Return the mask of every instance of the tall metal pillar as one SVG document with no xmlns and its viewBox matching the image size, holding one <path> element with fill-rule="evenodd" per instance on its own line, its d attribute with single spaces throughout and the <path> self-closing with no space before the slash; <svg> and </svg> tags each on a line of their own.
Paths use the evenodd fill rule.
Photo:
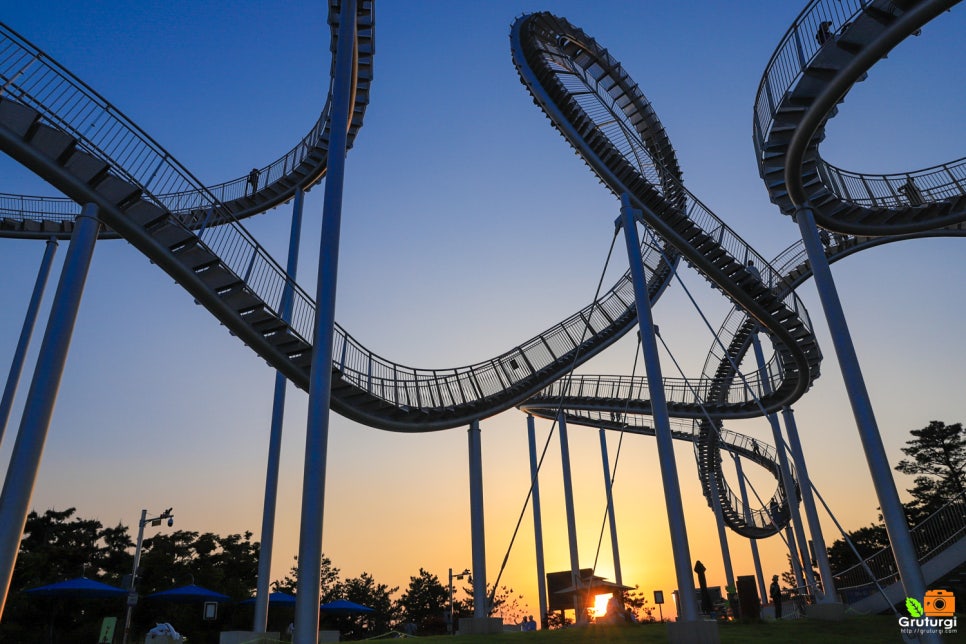
<svg viewBox="0 0 966 644">
<path fill-rule="evenodd" d="M 768 603 L 768 588 L 765 584 L 757 542 L 755 539 L 749 539 L 759 590 L 760 603 L 764 605 Z M 735 456 L 734 458 L 739 484 L 739 489 L 743 506 L 745 510 L 745 517 L 746 523 L 751 523 L 751 514 L 748 499 L 747 490 L 740 457 Z"/>
<path fill-rule="evenodd" d="M 804 506 L 819 569 L 823 592 L 819 594 L 819 603 L 837 603 L 837 595 L 823 534 L 816 508 L 799 435 L 794 418 L 793 410 L 786 405 L 782 411 L 801 490 L 802 500 Z M 809 556 L 806 551 L 805 559 Z"/>
<path fill-rule="evenodd" d="M 669 418 L 663 383 L 663 379 L 640 248 L 635 215 L 630 203 L 629 195 L 623 194 L 621 213 L 630 268 L 634 285 L 642 348 L 652 406 L 663 486 L 667 509 L 673 557 L 679 594 L 681 620 L 687 622 L 695 622 L 700 619 L 693 579 L 690 554 Z"/>
<path fill-rule="evenodd" d="M 0 402 L 0 445 L 2 440 L 9 417 L 14 397 L 19 383 L 26 354 L 34 327 L 54 256 L 58 245 L 56 238 L 52 237 L 48 240 L 32 294 L 28 306 L 19 340 L 14 353 L 7 381 Z"/>
<path fill-rule="evenodd" d="M 717 481 L 713 475 L 710 479 L 711 489 L 713 497 L 712 506 L 716 521 L 718 535 L 726 577 L 727 586 L 735 588 L 735 580 L 730 556 L 730 552 L 720 499 L 718 492 Z"/>
<path fill-rule="evenodd" d="M 0 498 L 0 608 L 1 617 L 9 589 L 32 494 L 78 311 L 100 226 L 97 216 L 98 210 L 95 204 L 86 204 L 77 218 L 50 313 L 46 331 L 39 352 L 33 376 Z"/>
<path fill-rule="evenodd" d="M 332 92 L 331 129 L 324 197 L 312 359 L 308 391 L 309 395 L 298 564 L 299 571 L 293 639 L 295 644 L 317 644 L 318 637 L 325 480 L 332 370 L 331 366 L 334 328 L 343 186 L 350 106 L 352 64 L 355 39 L 356 0 L 342 0 L 336 56 L 336 70 Z"/>
<path fill-rule="evenodd" d="M 575 589 L 574 596 L 575 623 L 579 624 L 586 621 L 580 600 L 581 580 L 579 569 L 578 542 L 577 538 L 569 446 L 566 420 L 562 411 L 558 417 L 558 421 L 564 491 L 570 560 L 572 577 L 572 584 Z"/>
<path fill-rule="evenodd" d="M 270 580 L 273 546 L 283 425 L 287 380 L 282 373 L 277 371 L 275 381 L 262 521 L 253 627 L 255 633 L 264 633 L 267 629 Z M 297 272 L 304 197 L 303 188 L 298 188 L 294 195 L 289 248 L 286 271 L 289 278 L 284 286 L 280 307 L 281 319 L 288 324 L 291 320 L 294 297 L 293 286 Z"/>
<path fill-rule="evenodd" d="M 623 585 L 618 543 L 615 513 L 612 491 L 612 480 L 608 455 L 605 430 L 602 427 L 599 432 L 604 475 L 608 517 L 615 574 L 615 582 L 621 586 Z"/>
<path fill-rule="evenodd" d="M 479 421 L 474 419 L 468 431 L 469 451 L 469 475 L 471 518 L 472 572 L 472 580 L 475 618 L 486 618 L 489 614 L 488 600 L 486 589 L 486 569 L 482 459 L 481 432 Z"/>
<path fill-rule="evenodd" d="M 871 475 L 906 597 L 919 598 L 925 596 L 926 586 L 890 466 L 877 425 L 874 413 L 834 281 L 819 237 L 811 207 L 807 205 L 796 210 L 796 216 L 822 304 Z M 940 637 L 927 637 L 928 641 L 939 641 Z"/>
<path fill-rule="evenodd" d="M 788 542 L 792 566 L 800 587 L 803 583 L 814 597 L 817 592 L 813 571 L 808 562 L 808 548 L 799 511 L 794 479 L 792 478 L 784 445 L 784 439 L 776 415 L 770 412 L 766 417 L 772 430 L 781 476 L 781 485 L 784 490 L 791 518 Z M 764 393 L 771 394 L 771 388 L 761 344 L 756 331 L 751 338 Z"/>
<path fill-rule="evenodd" d="M 534 536 L 536 552 L 536 562 L 539 620 L 541 630 L 547 628 L 548 603 L 544 557 L 542 523 L 540 502 L 538 462 L 534 420 L 532 415 L 527 414 L 528 437 L 532 486 L 532 507 L 534 527 Z"/>
</svg>

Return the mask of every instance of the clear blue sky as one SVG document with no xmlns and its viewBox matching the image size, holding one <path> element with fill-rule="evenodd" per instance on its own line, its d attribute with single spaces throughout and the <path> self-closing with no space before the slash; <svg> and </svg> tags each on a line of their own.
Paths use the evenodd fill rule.
<svg viewBox="0 0 966 644">
<path fill-rule="evenodd" d="M 604 264 L 619 206 L 553 129 L 520 84 L 509 56 L 509 25 L 522 12 L 550 10 L 580 26 L 611 51 L 648 96 L 672 138 L 689 188 L 767 257 L 795 241 L 798 229 L 771 205 L 757 171 L 751 139 L 752 103 L 767 60 L 801 7 L 792 2 L 501 2 L 380 2 L 372 102 L 348 161 L 337 318 L 358 340 L 390 359 L 418 367 L 452 367 L 490 358 L 535 335 L 589 302 Z M 140 510 L 174 507 L 177 528 L 224 533 L 259 530 L 273 372 L 158 269 L 123 241 L 98 244 L 33 501 L 38 510 L 76 506 L 81 516 L 134 524 Z M 207 184 L 234 178 L 283 154 L 312 125 L 325 98 L 330 60 L 324 3 L 178 2 L 159 4 L 46 2 L 5 7 L 3 20 L 101 93 Z M 348 576 L 370 571 L 379 582 L 404 586 L 421 566 L 441 576 L 470 564 L 466 436 L 460 429 L 425 435 L 392 435 L 334 417 L 330 439 L 324 550 Z M 958 240 L 924 240 L 886 246 L 846 260 L 833 267 L 890 458 L 896 463 L 909 431 L 933 420 L 966 421 L 961 389 L 966 352 L 959 333 L 966 308 L 965 260 Z M 966 72 L 958 59 L 965 12 L 957 7 L 902 45 L 853 90 L 830 126 L 821 154 L 840 167 L 871 173 L 911 170 L 962 157 Z M 852 529 L 875 521 L 877 504 L 813 286 L 799 290 L 815 321 L 826 357 L 820 381 L 795 407 L 812 476 L 843 524 Z M 651 439 L 630 437 L 624 443 L 615 491 L 626 581 L 646 589 L 674 589 L 655 445 Z M 529 484 L 524 416 L 514 410 L 483 422 L 489 578 L 499 566 Z M 306 395 L 292 390 L 285 431 L 275 577 L 283 576 L 296 552 Z M 41 242 L 2 240 L 0 369 L 7 369 L 42 250 Z M 577 429 L 571 433 L 582 566 L 592 566 L 604 504 L 597 434 Z M 675 285 L 655 308 L 655 319 L 687 375 L 698 376 L 712 338 Z M 725 584 L 710 513 L 698 489 L 692 450 L 685 444 L 677 450 L 693 556 L 706 564 L 711 585 Z M 568 568 L 558 452 L 554 442 L 543 478 L 548 570 Z M 535 606 L 532 535 L 527 519 L 502 583 L 514 585 Z M 320 186 L 309 194 L 299 283 L 313 293 L 322 192 Z M 290 212 L 284 207 L 245 223 L 276 256 L 284 259 Z M 3 157 L 0 192 L 51 194 L 49 187 Z M 625 340 L 582 369 L 594 373 L 630 373 L 635 347 Z M 731 306 L 686 268 L 683 275 L 715 327 Z M 767 575 L 786 568 L 781 546 L 773 538 L 763 545 Z M 28 381 L 24 382 L 0 455 L 5 470 Z M 737 575 L 751 572 L 746 543 L 730 537 Z M 765 423 L 745 420 L 728 428 L 771 440 Z M 597 572 L 611 576 L 609 548 L 605 545 Z M 618 251 L 608 270 L 613 277 L 627 267 Z"/>
</svg>

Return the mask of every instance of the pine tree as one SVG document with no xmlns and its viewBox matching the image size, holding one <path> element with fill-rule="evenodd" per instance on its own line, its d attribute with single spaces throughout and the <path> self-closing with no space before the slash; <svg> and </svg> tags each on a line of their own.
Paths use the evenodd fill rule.
<svg viewBox="0 0 966 644">
<path fill-rule="evenodd" d="M 957 499 L 966 501 L 966 434 L 961 423 L 946 425 L 940 421 L 931 421 L 928 426 L 909 432 L 914 436 L 901 451 L 911 459 L 904 459 L 894 468 L 901 473 L 915 476 L 914 487 L 908 490 L 914 499 L 907 507 L 912 522 L 917 523 L 950 501 Z"/>
</svg>

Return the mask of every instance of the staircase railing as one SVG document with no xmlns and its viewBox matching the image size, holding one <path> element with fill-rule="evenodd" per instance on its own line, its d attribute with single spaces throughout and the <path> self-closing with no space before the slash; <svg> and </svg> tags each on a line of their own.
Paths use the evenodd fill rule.
<svg viewBox="0 0 966 644">
<path fill-rule="evenodd" d="M 957 160 L 914 172 L 890 174 L 861 174 L 841 169 L 824 162 L 816 165 L 823 181 L 838 197 L 861 206 L 872 207 L 897 208 L 914 206 L 966 196 L 966 156 Z"/>
<path fill-rule="evenodd" d="M 910 530 L 920 563 L 930 560 L 947 548 L 966 536 L 966 500 L 957 499 L 948 503 Z M 835 574 L 836 585 L 852 602 L 875 592 L 875 586 L 865 567 L 861 563 Z M 898 569 L 890 546 L 886 546 L 863 561 L 881 586 L 887 586 L 899 581 Z"/>
<path fill-rule="evenodd" d="M 781 97 L 796 83 L 810 62 L 822 47 L 816 36 L 822 23 L 828 21 L 830 31 L 835 32 L 850 22 L 870 4 L 873 0 L 813 0 L 803 10 L 795 20 L 781 41 L 766 67 L 754 102 L 754 141 L 759 154 L 759 163 L 761 163 L 761 149 L 766 138 L 774 124 L 774 120 Z"/>
</svg>

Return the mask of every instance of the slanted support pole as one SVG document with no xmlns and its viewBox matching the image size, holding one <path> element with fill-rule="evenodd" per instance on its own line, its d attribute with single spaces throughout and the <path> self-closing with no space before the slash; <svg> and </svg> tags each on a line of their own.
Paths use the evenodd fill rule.
<svg viewBox="0 0 966 644">
<path fill-rule="evenodd" d="M 813 597 L 817 596 L 817 591 L 813 572 L 809 560 L 807 544 L 798 504 L 795 483 L 790 470 L 783 436 L 776 415 L 770 412 L 766 417 L 772 430 L 781 476 L 781 483 L 789 509 L 791 520 L 791 530 L 788 541 L 792 563 L 799 586 L 804 585 Z M 751 338 L 764 394 L 768 395 L 772 391 L 760 339 L 755 331 Z"/>
<path fill-rule="evenodd" d="M 534 527 L 534 536 L 536 552 L 536 570 L 537 578 L 539 621 L 541 629 L 547 629 L 548 604 L 543 544 L 542 520 L 541 516 L 538 461 L 534 417 L 528 413 L 527 418 L 528 438 L 532 487 L 532 507 Z"/>
<path fill-rule="evenodd" d="M 281 372 L 277 371 L 275 381 L 262 521 L 253 627 L 254 632 L 263 634 L 267 630 L 269 599 L 269 589 L 273 548 L 282 437 L 287 380 Z M 280 311 L 282 320 L 287 324 L 291 322 L 294 297 L 293 289 L 297 271 L 304 198 L 304 190 L 297 188 L 294 198 L 286 272 L 289 277 L 283 289 Z"/>
<path fill-rule="evenodd" d="M 891 546 L 897 565 L 905 596 L 918 599 L 925 596 L 926 586 L 902 506 L 884 447 L 841 303 L 819 236 L 811 207 L 807 204 L 796 209 L 796 217 L 812 270 L 850 402 Z M 924 633 L 921 638 L 928 642 L 940 642 L 940 636 Z"/>
<path fill-rule="evenodd" d="M 616 524 L 616 520 L 612 489 L 613 482 L 607 449 L 606 432 L 603 428 L 599 428 L 599 434 L 601 445 L 601 454 L 603 463 L 603 467 L 608 518 L 614 566 L 615 581 L 619 586 L 623 585 Z"/>
<path fill-rule="evenodd" d="M 351 79 L 356 27 L 356 0 L 341 0 L 339 33 L 336 51 L 336 67 L 332 90 L 331 128 L 327 170 L 323 198 L 323 210 L 311 368 L 308 388 L 309 398 L 305 450 L 298 562 L 299 575 L 297 589 L 293 644 L 317 644 L 318 638 L 325 480 L 332 377 L 332 358 L 343 187 L 352 84 Z"/>
<path fill-rule="evenodd" d="M 685 622 L 698 622 L 699 614 L 692 573 L 691 560 L 683 509 L 683 504 L 676 464 L 668 410 L 663 384 L 663 379 L 640 248 L 635 212 L 631 207 L 629 194 L 622 195 L 621 219 L 634 287 L 643 355 L 646 369 L 656 435 L 661 473 L 669 524 L 672 551 L 680 602 L 680 619 Z"/>
<path fill-rule="evenodd" d="M 560 442 L 563 482 L 568 535 L 569 550 L 574 596 L 575 624 L 587 622 L 581 602 L 582 582 L 579 569 L 578 543 L 576 531 L 575 511 L 568 436 L 566 419 L 562 410 L 558 417 L 558 431 Z"/>
<path fill-rule="evenodd" d="M 734 588 L 735 582 L 726 530 L 716 478 L 711 475 L 710 482 L 713 499 L 712 505 L 715 517 L 717 530 L 726 578 L 727 586 Z"/>
<path fill-rule="evenodd" d="M 486 569 L 482 459 L 481 431 L 479 421 L 474 419 L 468 431 L 469 453 L 469 473 L 471 520 L 472 567 L 472 581 L 474 605 L 474 618 L 486 618 L 489 614 L 488 600 L 486 589 Z"/>
<path fill-rule="evenodd" d="M 759 601 L 764 607 L 768 602 L 768 588 L 765 583 L 757 542 L 755 539 L 749 539 L 759 592 Z M 746 523 L 751 524 L 751 513 L 749 505 L 746 484 L 740 457 L 736 456 L 734 458 L 739 485 L 739 490 L 745 511 L 745 517 Z"/>
<path fill-rule="evenodd" d="M 819 603 L 837 603 L 837 593 L 822 530 L 814 500 L 810 479 L 808 473 L 800 439 L 794 417 L 793 410 L 786 405 L 782 411 L 786 429 L 802 495 L 802 500 L 811 535 L 822 584 L 822 591 L 818 597 Z M 809 559 L 807 551 L 803 558 Z"/>
<path fill-rule="evenodd" d="M 2 615 L 29 509 L 30 500 L 38 471 L 82 296 L 100 226 L 97 205 L 86 204 L 77 218 L 51 309 L 45 334 L 39 352 L 33 376 L 0 498 L 0 619 Z"/>
<path fill-rule="evenodd" d="M 56 238 L 52 237 L 48 240 L 32 294 L 28 306 L 19 340 L 12 360 L 10 369 L 0 403 L 0 445 L 6 429 L 14 397 L 18 387 L 27 351 L 38 314 L 40 305 L 58 244 Z"/>
</svg>

